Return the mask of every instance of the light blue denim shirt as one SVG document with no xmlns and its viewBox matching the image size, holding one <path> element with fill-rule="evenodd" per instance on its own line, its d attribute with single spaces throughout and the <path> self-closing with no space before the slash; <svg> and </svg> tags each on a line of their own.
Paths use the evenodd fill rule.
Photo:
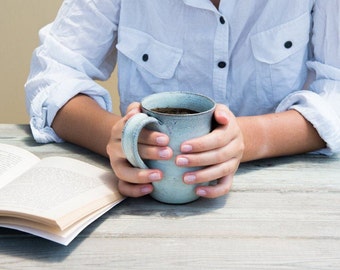
<svg viewBox="0 0 340 270">
<path fill-rule="evenodd" d="M 31 126 L 35 139 L 40 142 L 61 141 L 50 126 L 58 110 L 71 98 L 80 92 L 92 97 L 106 110 L 112 110 L 111 98 L 108 92 L 93 80 L 108 80 L 117 62 L 121 110 L 124 114 L 128 105 L 151 93 L 165 91 L 191 91 L 208 95 L 218 102 L 228 105 L 236 116 L 256 115 L 295 109 L 313 124 L 328 146 L 320 152 L 327 154 L 340 151 L 340 1 L 336 0 L 255 0 L 222 0 L 218 11 L 209 0 L 65 0 L 54 22 L 40 30 L 41 45 L 34 51 L 29 78 L 26 84 L 27 106 L 31 119 Z"/>
</svg>

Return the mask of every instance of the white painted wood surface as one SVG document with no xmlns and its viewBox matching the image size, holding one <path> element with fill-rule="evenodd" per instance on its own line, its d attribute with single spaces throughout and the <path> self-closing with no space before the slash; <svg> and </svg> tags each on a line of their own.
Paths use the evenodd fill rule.
<svg viewBox="0 0 340 270">
<path fill-rule="evenodd" d="M 327 157 L 315 155 L 302 155 L 298 156 L 271 159 L 242 164 L 235 178 L 232 192 L 224 197 L 213 200 L 201 199 L 191 204 L 176 206 L 159 203 L 150 198 L 128 199 L 85 229 L 67 248 L 63 246 L 26 234 L 11 230 L 0 228 L 0 269 L 171 269 L 336 269 L 340 269 L 340 156 Z M 7 143 L 23 147 L 41 157 L 56 155 L 69 156 L 90 162 L 105 168 L 110 168 L 107 160 L 81 148 L 68 144 L 56 144 L 38 145 L 33 140 L 27 125 L 7 125 L 1 124 L 0 129 L 0 143 Z"/>
</svg>

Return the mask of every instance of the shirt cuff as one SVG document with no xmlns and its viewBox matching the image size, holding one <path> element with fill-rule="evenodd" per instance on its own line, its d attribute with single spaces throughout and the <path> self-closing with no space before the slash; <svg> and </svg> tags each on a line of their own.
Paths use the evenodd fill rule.
<svg viewBox="0 0 340 270">
<path fill-rule="evenodd" d="M 96 91 L 87 90 L 81 91 L 73 91 L 73 93 L 63 94 L 65 95 L 51 94 L 48 90 L 41 92 L 34 98 L 30 107 L 30 117 L 31 115 L 30 125 L 33 137 L 39 143 L 43 143 L 56 142 L 58 143 L 63 142 L 63 139 L 58 136 L 55 132 L 51 126 L 53 122 L 54 118 L 61 107 L 68 102 L 71 98 L 80 93 L 87 95 L 92 98 L 104 109 L 108 111 L 112 111 L 112 103 L 110 95 L 104 88 L 98 86 Z M 53 91 L 53 93 L 58 93 L 58 91 Z"/>
<path fill-rule="evenodd" d="M 340 152 L 340 121 L 339 117 L 331 106 L 319 95 L 311 91 L 306 90 L 302 90 L 293 93 L 286 97 L 279 105 L 276 110 L 276 112 L 281 112 L 293 109 L 300 113 L 312 124 L 319 134 L 319 135 L 326 143 L 327 148 L 324 148 L 312 153 L 319 153 L 317 154 L 331 155 L 335 153 Z"/>
</svg>

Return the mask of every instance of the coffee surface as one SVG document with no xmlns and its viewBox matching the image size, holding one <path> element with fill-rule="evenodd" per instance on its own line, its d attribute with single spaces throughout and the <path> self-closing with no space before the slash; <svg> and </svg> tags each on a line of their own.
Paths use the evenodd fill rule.
<svg viewBox="0 0 340 270">
<path fill-rule="evenodd" d="M 160 113 L 173 114 L 195 114 L 199 112 L 190 109 L 184 108 L 173 108 L 167 107 L 165 108 L 156 108 L 152 109 L 152 111 Z"/>
</svg>

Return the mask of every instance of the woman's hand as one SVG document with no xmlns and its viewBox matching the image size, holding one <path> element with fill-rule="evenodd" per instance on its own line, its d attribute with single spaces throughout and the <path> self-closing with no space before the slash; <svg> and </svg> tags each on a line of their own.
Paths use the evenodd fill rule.
<svg viewBox="0 0 340 270">
<path fill-rule="evenodd" d="M 235 117 L 229 109 L 225 105 L 218 104 L 214 114 L 215 120 L 218 125 L 212 132 L 207 135 L 184 142 L 181 146 L 182 154 L 176 157 L 176 165 L 185 167 L 204 166 L 208 167 L 198 171 L 186 173 L 183 177 L 183 181 L 188 184 L 195 184 L 209 182 L 217 180 L 216 185 L 198 187 L 196 190 L 197 195 L 209 198 L 214 198 L 224 195 L 230 191 L 232 185 L 233 177 L 239 166 L 244 150 L 244 143 L 242 133 L 238 125 Z"/>
<path fill-rule="evenodd" d="M 139 197 L 151 193 L 153 189 L 152 182 L 161 181 L 163 176 L 162 171 L 155 169 L 146 169 L 134 168 L 127 160 L 122 148 L 121 139 L 123 129 L 127 120 L 137 113 L 140 113 L 140 103 L 133 103 L 128 107 L 126 116 L 125 116 L 112 127 L 111 133 L 111 137 L 107 146 L 107 153 L 110 159 L 111 166 L 114 172 L 119 179 L 118 188 L 123 195 L 130 197 Z M 167 146 L 169 142 L 168 136 L 162 133 L 146 130 L 148 129 L 143 129 L 139 138 L 139 150 L 140 156 L 144 159 L 166 160 L 172 158 L 172 150 Z"/>
<path fill-rule="evenodd" d="M 202 170 L 186 173 L 183 177 L 183 181 L 188 185 L 218 180 L 216 185 L 198 187 L 195 192 L 200 196 L 210 198 L 218 197 L 227 194 L 231 187 L 234 175 L 239 165 L 243 152 L 244 147 L 242 134 L 238 126 L 234 115 L 230 112 L 226 106 L 218 104 L 214 114 L 215 120 L 218 125 L 212 132 L 204 136 L 184 142 L 181 146 L 182 154 L 176 157 L 176 165 L 185 167 L 208 166 Z M 151 193 L 153 189 L 152 182 L 161 181 L 163 176 L 162 170 L 154 169 L 146 169 L 134 168 L 127 160 L 121 145 L 121 139 L 122 131 L 128 119 L 135 114 L 140 112 L 140 103 L 132 103 L 129 107 L 125 116 L 113 126 L 111 133 L 111 138 L 107 147 L 107 152 L 110 158 L 111 165 L 116 175 L 119 179 L 119 189 L 122 194 L 129 197 L 139 197 Z M 167 160 L 171 158 L 173 154 L 172 150 L 168 147 L 169 139 L 167 135 L 157 132 L 143 129 L 139 138 L 139 153 L 143 159 Z"/>
</svg>

